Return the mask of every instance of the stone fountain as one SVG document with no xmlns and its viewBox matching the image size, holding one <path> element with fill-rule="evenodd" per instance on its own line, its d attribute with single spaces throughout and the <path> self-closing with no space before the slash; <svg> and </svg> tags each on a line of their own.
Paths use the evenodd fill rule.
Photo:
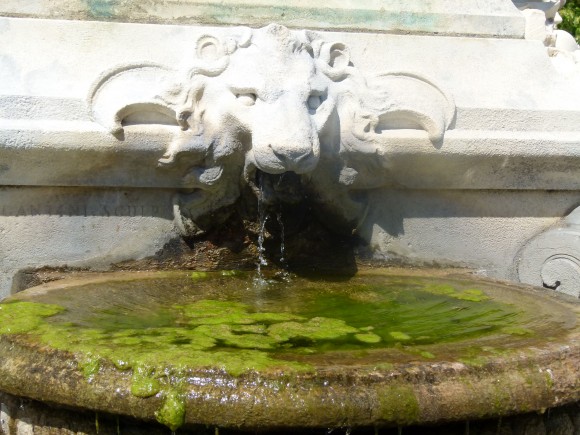
<svg viewBox="0 0 580 435">
<path fill-rule="evenodd" d="M 244 383 L 236 417 L 210 400 L 195 405 L 220 419 L 207 419 L 189 406 L 184 423 L 250 428 L 292 426 L 285 413 L 292 397 L 302 404 L 300 427 L 415 424 L 497 417 L 578 402 L 578 301 L 580 290 L 580 52 L 567 33 L 556 30 L 558 2 L 462 1 L 327 2 L 322 6 L 306 6 L 300 1 L 183 1 L 77 0 L 27 3 L 5 2 L 0 8 L 0 297 L 15 302 L 72 286 L 64 282 L 22 290 L 70 274 L 149 269 L 223 269 L 270 261 L 297 271 L 345 268 L 351 276 L 361 262 L 468 269 L 480 276 L 536 286 L 545 290 L 518 290 L 537 299 L 536 310 L 554 306 L 567 326 L 553 343 L 520 341 L 539 350 L 533 358 L 517 352 L 469 366 L 464 355 L 422 364 L 383 353 L 381 362 L 397 361 L 396 367 L 379 367 L 378 359 L 347 374 L 324 362 L 317 374 L 306 376 L 306 397 L 289 387 L 286 401 L 256 406 L 279 379 L 259 372 L 226 382 Z M 46 353 L 10 338 L 0 343 L 3 401 L 1 430 L 8 434 L 27 419 L 16 420 L 16 395 L 57 405 L 149 419 L 172 397 L 166 390 L 151 399 L 131 396 L 127 371 L 114 372 L 93 391 L 77 401 L 78 384 L 92 385 L 77 364 L 52 356 L 71 349 Z M 361 378 L 362 409 L 348 400 L 349 412 L 322 410 L 336 419 L 314 420 L 307 410 L 323 402 L 340 402 L 354 386 L 353 378 Z M 40 366 L 62 373 L 65 390 L 22 387 L 33 372 L 48 376 Z M 457 405 L 479 388 L 489 400 L 471 414 Z M 440 393 L 419 396 L 427 377 L 440 386 Z M 506 386 L 507 396 L 493 396 L 494 381 Z M 266 214 L 279 215 L 278 228 L 267 227 Z M 79 288 L 104 278 L 82 276 Z M 134 276 L 107 276 L 109 280 L 132 281 Z M 262 220 L 248 231 L 248 221 L 260 215 Z M 23 347 L 19 356 L 8 356 L 15 346 Z M 372 338 L 361 328 L 347 332 Z M 343 260 L 332 264 L 339 245 Z M 271 248 L 285 241 L 287 252 Z M 337 396 L 327 396 L 329 382 Z"/>
</svg>

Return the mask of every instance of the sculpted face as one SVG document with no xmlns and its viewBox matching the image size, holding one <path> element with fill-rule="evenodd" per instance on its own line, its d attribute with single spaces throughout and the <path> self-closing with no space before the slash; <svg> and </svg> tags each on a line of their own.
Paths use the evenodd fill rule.
<svg viewBox="0 0 580 435">
<path fill-rule="evenodd" d="M 212 136 L 220 134 L 234 138 L 242 138 L 247 164 L 272 175 L 290 171 L 301 174 L 313 171 L 318 163 L 320 152 L 319 132 L 330 113 L 331 101 L 328 101 L 328 90 L 331 80 L 318 70 L 309 46 L 291 38 L 289 34 L 272 36 L 260 34 L 252 39 L 251 45 L 230 55 L 228 67 L 218 77 L 207 80 L 200 103 L 204 109 L 203 126 L 205 134 Z"/>
</svg>

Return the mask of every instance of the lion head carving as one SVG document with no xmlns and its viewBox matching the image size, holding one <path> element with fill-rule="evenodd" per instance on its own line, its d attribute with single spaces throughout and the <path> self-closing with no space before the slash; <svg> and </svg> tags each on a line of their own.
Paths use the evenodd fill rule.
<svg viewBox="0 0 580 435">
<path fill-rule="evenodd" d="M 233 30 L 227 39 L 205 34 L 197 40 L 191 63 L 178 71 L 162 65 L 145 64 L 124 66 L 102 75 L 91 91 L 88 101 L 94 118 L 115 134 L 122 131 L 124 120 L 148 111 L 172 118 L 176 126 L 173 139 L 158 164 L 169 169 L 186 160 L 187 171 L 183 176 L 183 190 L 176 204 L 179 214 L 193 221 L 215 209 L 233 203 L 239 197 L 241 183 L 251 181 L 254 173 L 279 174 L 290 172 L 304 176 L 321 199 L 335 203 L 348 220 L 360 213 L 359 206 L 349 201 L 349 190 L 376 187 L 388 171 L 388 153 L 377 138 L 384 129 L 423 129 L 434 144 L 440 143 L 454 116 L 455 108 L 452 98 L 427 78 L 407 73 L 386 73 L 367 79 L 352 65 L 347 47 L 339 42 L 328 42 L 311 31 L 294 31 L 274 24 L 258 30 L 243 28 Z"/>
</svg>

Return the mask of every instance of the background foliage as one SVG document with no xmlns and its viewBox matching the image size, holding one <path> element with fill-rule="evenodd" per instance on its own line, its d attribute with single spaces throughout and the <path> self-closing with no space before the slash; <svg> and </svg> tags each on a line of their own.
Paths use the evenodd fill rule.
<svg viewBox="0 0 580 435">
<path fill-rule="evenodd" d="M 566 4 L 559 12 L 563 19 L 563 22 L 557 27 L 560 29 L 565 30 L 574 35 L 576 39 L 580 44 L 580 0 L 567 0 Z"/>
</svg>

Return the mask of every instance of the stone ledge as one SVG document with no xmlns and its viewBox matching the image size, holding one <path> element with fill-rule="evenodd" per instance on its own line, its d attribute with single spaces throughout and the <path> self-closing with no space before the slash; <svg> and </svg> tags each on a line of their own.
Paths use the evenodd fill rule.
<svg viewBox="0 0 580 435">
<path fill-rule="evenodd" d="M 464 130 L 448 130 L 441 148 L 435 148 L 428 139 L 425 132 L 417 130 L 384 130 L 373 144 L 389 175 L 390 183 L 400 187 L 419 189 L 500 189 L 523 190 L 580 190 L 580 132 L 563 132 Z M 184 168 L 159 169 L 157 161 L 164 153 L 176 127 L 160 126 L 126 126 L 126 136 L 121 142 L 96 124 L 84 122 L 46 121 L 29 122 L 12 120 L 0 124 L 0 171 L 0 186 L 72 186 L 154 188 L 181 188 Z"/>
<path fill-rule="evenodd" d="M 441 0 L 426 2 L 422 0 L 391 0 L 384 2 L 373 0 L 360 0 L 354 3 L 335 0 L 325 1 L 324 6 L 299 0 L 292 0 L 281 3 L 275 0 L 248 1 L 244 0 L 209 1 L 205 0 L 158 0 L 143 2 L 132 0 L 39 0 L 31 2 L 8 0 L 0 4 L 0 15 L 7 16 L 75 20 L 88 20 L 177 24 L 244 25 L 259 27 L 275 22 L 294 28 L 304 27 L 323 30 L 366 31 L 396 33 L 418 33 L 487 36 L 513 38 L 524 38 L 525 18 L 509 0 L 490 0 L 482 2 L 475 0 Z"/>
<path fill-rule="evenodd" d="M 131 434 L 166 435 L 168 432 L 166 427 L 150 421 L 140 421 L 126 417 L 115 415 L 82 411 L 64 408 L 56 408 L 44 403 L 0 392 L 0 427 L 6 435 L 16 435 L 22 433 L 49 433 L 53 435 L 68 435 L 72 433 L 95 433 L 98 426 L 100 433 L 114 433 Z M 468 425 L 470 435 L 485 435 L 498 432 L 500 427 L 503 434 L 510 434 L 527 432 L 543 433 L 547 430 L 560 431 L 559 433 L 571 433 L 575 430 L 580 432 L 580 402 L 555 408 L 551 408 L 540 414 L 535 412 L 496 419 L 482 420 L 472 420 L 468 422 L 452 423 L 437 426 L 438 430 L 450 433 L 460 433 Z M 213 435 L 217 428 L 212 427 L 194 426 L 179 429 L 179 435 Z M 418 435 L 431 435 L 435 429 L 431 426 L 413 426 L 404 430 L 411 430 Z M 330 431 L 326 428 L 316 430 L 308 428 L 307 432 L 312 435 L 325 435 Z M 248 431 L 228 429 L 227 433 L 231 435 L 246 435 Z M 296 429 L 284 431 L 280 429 L 275 432 L 282 435 L 296 434 Z M 386 429 L 383 433 L 393 433 Z"/>
</svg>

